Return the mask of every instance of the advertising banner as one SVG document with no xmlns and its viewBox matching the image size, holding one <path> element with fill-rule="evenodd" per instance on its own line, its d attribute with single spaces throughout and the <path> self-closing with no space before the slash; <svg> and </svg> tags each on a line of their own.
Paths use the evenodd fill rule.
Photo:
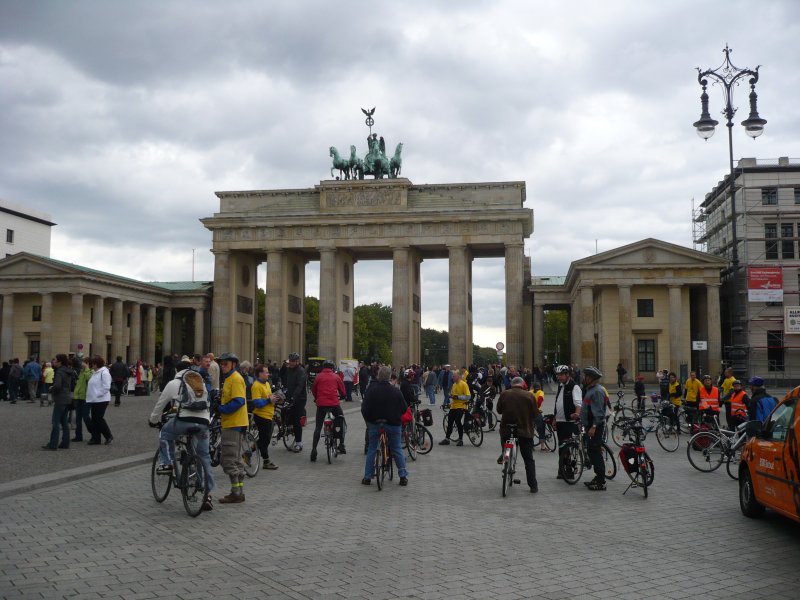
<svg viewBox="0 0 800 600">
<path fill-rule="evenodd" d="M 748 267 L 748 302 L 783 302 L 783 280 L 781 267 Z"/>
<path fill-rule="evenodd" d="M 794 307 L 785 307 L 785 317 L 784 321 L 785 325 L 785 333 L 790 334 L 800 334 L 800 307 L 796 306 Z"/>
</svg>

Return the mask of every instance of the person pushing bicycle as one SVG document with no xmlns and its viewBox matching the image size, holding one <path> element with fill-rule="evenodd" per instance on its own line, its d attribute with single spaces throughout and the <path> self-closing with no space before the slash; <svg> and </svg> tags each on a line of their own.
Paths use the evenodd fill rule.
<svg viewBox="0 0 800 600">
<path fill-rule="evenodd" d="M 521 377 L 516 377 L 511 380 L 511 388 L 506 390 L 501 393 L 497 403 L 497 412 L 501 414 L 500 433 L 501 448 L 510 437 L 509 425 L 517 425 L 517 437 L 520 453 L 525 465 L 527 482 L 531 493 L 537 493 L 538 489 L 533 452 L 533 429 L 536 418 L 541 414 L 535 397 L 524 389 L 525 383 Z M 502 453 L 497 463 L 502 464 Z"/>
</svg>

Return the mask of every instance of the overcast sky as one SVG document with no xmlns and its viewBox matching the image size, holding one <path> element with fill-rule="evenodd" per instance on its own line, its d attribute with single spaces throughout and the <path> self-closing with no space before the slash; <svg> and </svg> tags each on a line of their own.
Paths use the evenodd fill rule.
<svg viewBox="0 0 800 600">
<path fill-rule="evenodd" d="M 190 280 L 194 247 L 196 279 L 214 279 L 209 233 L 197 220 L 219 210 L 214 191 L 311 187 L 330 176 L 329 146 L 363 148 L 366 129 L 360 108 L 377 106 L 374 129 L 392 147 L 403 141 L 403 174 L 415 184 L 517 180 L 527 182 L 527 205 L 534 210 L 534 233 L 526 245 L 536 275 L 565 274 L 571 261 L 650 236 L 692 247 L 691 207 L 728 171 L 725 127 L 704 143 L 691 126 L 701 113 L 695 67 L 714 68 L 721 65 L 726 42 L 738 67 L 762 66 L 758 89 L 760 115 L 768 120 L 764 135 L 754 143 L 737 123 L 748 117 L 747 86 L 735 90 L 734 157 L 799 158 L 800 2 L 794 1 L 482 1 L 324 2 L 280 1 L 0 1 L 0 198 L 50 213 L 58 226 L 53 229 L 52 257 L 144 280 Z M 475 339 L 485 346 L 505 339 L 502 260 L 485 258 L 474 264 Z M 447 261 L 423 262 L 423 326 L 447 328 Z M 356 303 L 391 302 L 391 263 L 357 263 Z M 721 121 L 722 91 L 711 88 L 711 114 Z M 308 265 L 308 293 L 318 293 L 318 268 Z"/>
</svg>

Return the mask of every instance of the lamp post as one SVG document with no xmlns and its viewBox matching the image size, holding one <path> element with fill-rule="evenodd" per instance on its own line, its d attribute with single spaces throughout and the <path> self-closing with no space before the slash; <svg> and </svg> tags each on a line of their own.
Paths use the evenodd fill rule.
<svg viewBox="0 0 800 600">
<path fill-rule="evenodd" d="M 729 276 L 733 294 L 731 300 L 731 345 L 736 346 L 736 333 L 741 332 L 742 328 L 740 321 L 738 284 L 739 274 L 739 264 L 736 207 L 735 202 L 735 178 L 732 143 L 733 119 L 737 110 L 733 105 L 733 88 L 738 85 L 740 80 L 749 77 L 750 92 L 749 96 L 750 108 L 749 117 L 741 123 L 747 135 L 754 139 L 762 134 L 767 121 L 759 116 L 757 109 L 757 95 L 754 88 L 759 78 L 759 65 L 753 70 L 745 68 L 741 69 L 732 64 L 730 57 L 732 50 L 726 45 L 724 50 L 725 60 L 717 69 L 698 70 L 698 81 L 702 88 L 701 101 L 701 118 L 693 124 L 701 138 L 707 140 L 713 135 L 718 122 L 710 116 L 708 108 L 709 97 L 706 90 L 710 80 L 722 88 L 725 102 L 722 112 L 726 119 L 728 134 L 730 180 L 729 184 L 731 223 L 731 267 L 722 273 Z"/>
</svg>

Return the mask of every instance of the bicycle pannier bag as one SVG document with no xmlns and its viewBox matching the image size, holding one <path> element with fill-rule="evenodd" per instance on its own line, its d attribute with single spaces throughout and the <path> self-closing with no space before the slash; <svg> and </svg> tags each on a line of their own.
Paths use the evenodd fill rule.
<svg viewBox="0 0 800 600">
<path fill-rule="evenodd" d="M 429 427 L 433 425 L 433 420 L 432 411 L 429 409 L 424 409 L 419 412 L 422 422 L 424 426 Z"/>
</svg>

